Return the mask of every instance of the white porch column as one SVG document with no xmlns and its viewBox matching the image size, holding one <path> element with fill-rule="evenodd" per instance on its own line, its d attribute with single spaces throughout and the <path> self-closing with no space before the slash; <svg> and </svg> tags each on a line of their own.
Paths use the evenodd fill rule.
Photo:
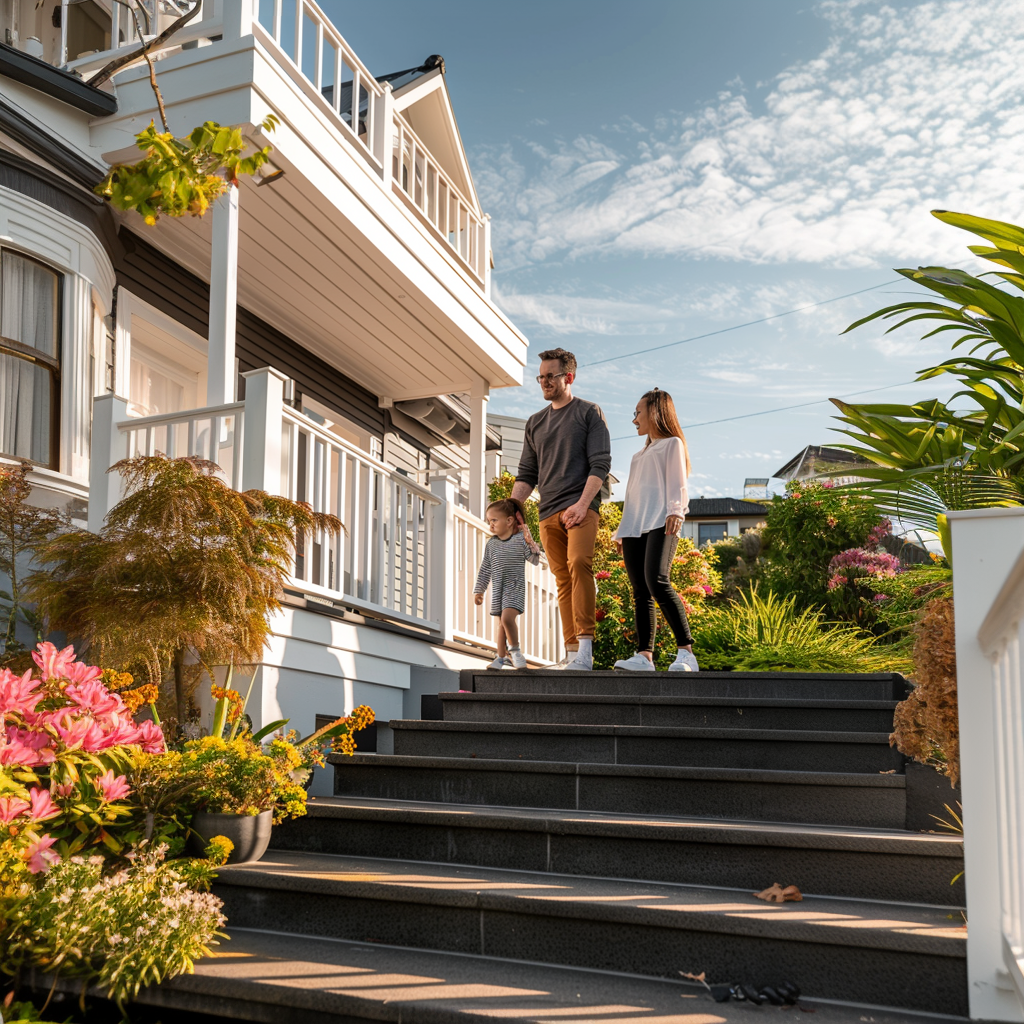
<svg viewBox="0 0 1024 1024">
<path fill-rule="evenodd" d="M 1024 1018 L 1003 962 L 1002 918 L 1000 902 L 993 685 L 992 666 L 983 653 L 978 640 L 979 629 L 1019 552 L 1024 551 L 1024 509 L 991 508 L 949 513 L 954 571 L 955 631 L 967 914 L 967 959 L 970 1017 L 981 1020 L 1020 1022 Z"/>
<path fill-rule="evenodd" d="M 205 0 L 213 9 L 211 21 L 222 23 L 222 32 L 224 40 L 235 40 L 252 34 L 252 24 L 257 18 L 258 0 L 219 0 L 215 3 Z M 209 16 L 204 12 L 201 19 L 205 20 Z"/>
<path fill-rule="evenodd" d="M 456 482 L 453 476 L 446 473 L 431 480 L 430 489 L 442 502 L 430 508 L 429 576 L 427 618 L 439 622 L 439 629 L 444 641 L 453 639 L 455 600 L 455 588 L 457 584 L 455 522 L 453 512 L 455 506 Z"/>
<path fill-rule="evenodd" d="M 275 369 L 263 368 L 244 373 L 245 384 L 244 434 L 242 472 L 242 490 L 259 489 L 273 495 L 282 495 L 282 412 L 284 389 L 287 378 Z"/>
<path fill-rule="evenodd" d="M 491 248 L 491 219 L 489 214 L 484 214 L 484 244 L 483 259 L 484 273 L 485 295 L 489 301 L 491 298 L 491 282 L 492 270 L 491 259 L 492 255 Z"/>
<path fill-rule="evenodd" d="M 233 402 L 235 397 L 235 345 L 237 298 L 239 189 L 231 187 L 214 205 L 212 216 L 213 237 L 212 241 L 208 354 L 207 404 L 213 406 Z"/>
<path fill-rule="evenodd" d="M 113 394 L 105 394 L 94 399 L 90 458 L 88 518 L 87 524 L 90 532 L 101 533 L 108 512 L 121 498 L 121 479 L 119 473 L 107 473 L 110 466 L 126 457 L 125 435 L 118 430 L 118 423 L 128 419 L 127 401 Z"/>
<path fill-rule="evenodd" d="M 470 512 L 478 517 L 482 517 L 486 504 L 485 498 L 486 429 L 486 411 L 489 393 L 489 388 L 485 381 L 478 379 L 472 383 L 470 395 L 470 460 L 469 505 Z"/>
</svg>

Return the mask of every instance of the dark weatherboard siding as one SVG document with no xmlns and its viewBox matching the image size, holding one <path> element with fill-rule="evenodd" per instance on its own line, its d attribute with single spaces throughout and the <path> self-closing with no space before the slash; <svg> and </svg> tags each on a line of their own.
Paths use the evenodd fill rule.
<svg viewBox="0 0 1024 1024">
<path fill-rule="evenodd" d="M 241 372 L 272 366 L 293 379 L 299 392 L 333 409 L 381 440 L 385 427 L 384 411 L 378 407 L 376 396 L 350 379 L 336 368 L 300 346 L 257 316 L 240 306 L 237 313 L 236 354 Z M 115 261 L 117 283 L 203 337 L 208 334 L 209 286 L 137 236 L 122 230 L 119 235 L 124 253 Z"/>
</svg>

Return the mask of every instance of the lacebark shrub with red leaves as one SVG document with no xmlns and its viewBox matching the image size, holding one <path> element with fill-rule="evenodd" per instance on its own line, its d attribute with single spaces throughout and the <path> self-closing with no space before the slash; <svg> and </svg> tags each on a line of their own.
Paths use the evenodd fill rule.
<svg viewBox="0 0 1024 1024">
<path fill-rule="evenodd" d="M 929 601 L 915 629 L 916 637 L 913 655 L 914 667 L 914 688 L 908 698 L 897 706 L 890 743 L 915 761 L 935 767 L 950 778 L 951 786 L 955 787 L 959 777 L 959 737 L 953 600 L 949 596 Z"/>
</svg>

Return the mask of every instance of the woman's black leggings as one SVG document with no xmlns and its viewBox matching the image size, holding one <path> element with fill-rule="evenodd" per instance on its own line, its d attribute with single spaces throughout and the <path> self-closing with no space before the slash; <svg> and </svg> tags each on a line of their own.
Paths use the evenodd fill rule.
<svg viewBox="0 0 1024 1024">
<path fill-rule="evenodd" d="M 680 538 L 666 534 L 663 526 L 635 538 L 622 538 L 622 552 L 626 570 L 633 592 L 638 651 L 653 650 L 656 631 L 656 603 L 674 634 L 679 648 L 692 645 L 692 637 L 683 604 L 670 579 L 671 567 Z"/>
</svg>

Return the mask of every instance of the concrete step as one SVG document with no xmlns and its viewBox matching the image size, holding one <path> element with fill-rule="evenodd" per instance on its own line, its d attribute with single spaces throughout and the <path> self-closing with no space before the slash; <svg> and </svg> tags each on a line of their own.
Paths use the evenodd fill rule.
<svg viewBox="0 0 1024 1024">
<path fill-rule="evenodd" d="M 896 701 L 854 700 L 816 700 L 754 697 L 729 698 L 694 696 L 668 696 L 459 692 L 439 694 L 444 721 L 520 724 L 560 724 L 805 730 L 852 732 L 891 732 Z"/>
<path fill-rule="evenodd" d="M 749 892 L 773 881 L 796 884 L 805 894 L 963 907 L 963 882 L 949 883 L 963 868 L 962 841 L 956 836 L 822 826 L 725 822 L 713 819 L 654 817 L 590 812 L 469 806 L 346 798 L 314 798 L 305 817 L 286 822 L 273 830 L 273 849 L 358 856 L 378 856 L 382 850 L 394 858 L 573 875 L 597 876 L 731 888 Z"/>
<path fill-rule="evenodd" d="M 906 815 L 906 778 L 901 774 L 777 771 L 750 769 L 644 766 L 472 758 L 448 758 L 356 753 L 352 756 L 328 755 L 335 768 L 335 796 L 394 800 L 435 801 L 443 803 L 621 812 L 625 808 L 638 815 L 675 815 L 762 822 L 784 822 L 903 829 Z"/>
<path fill-rule="evenodd" d="M 806 993 L 824 998 L 962 1015 L 966 1014 L 966 934 L 959 915 L 942 908 L 925 908 L 874 902 L 809 898 L 800 903 L 768 905 L 737 891 L 361 858 L 273 852 L 257 864 L 223 868 L 214 888 L 233 927 L 308 935 L 677 979 L 680 971 L 705 972 L 712 978 L 789 979 Z"/>
<path fill-rule="evenodd" d="M 140 990 L 137 1004 L 263 1024 L 300 1021 L 304 1024 L 360 1024 L 365 1021 L 392 1024 L 491 1024 L 505 1018 L 532 1024 L 604 1022 L 610 1024 L 750 1024 L 751 1007 L 744 1003 L 716 1004 L 701 986 L 672 980 L 358 942 L 231 928 L 228 939 L 213 956 L 198 961 L 194 972 Z M 864 1007 L 817 1001 L 804 996 L 800 1003 L 815 1013 L 815 1024 L 861 1024 L 868 1013 Z M 955 1019 L 869 1008 L 872 1024 L 956 1024 Z M 69 979 L 59 985 L 76 998 L 80 987 Z M 754 985 L 793 979 L 748 978 Z"/>
<path fill-rule="evenodd" d="M 789 673 L 729 672 L 672 673 L 668 672 L 638 673 L 619 671 L 568 672 L 539 669 L 516 671 L 465 669 L 460 672 L 460 689 L 479 693 L 619 695 L 638 696 L 691 696 L 727 698 L 775 698 L 782 699 L 899 701 L 905 698 L 909 687 L 900 674 Z"/>
<path fill-rule="evenodd" d="M 905 757 L 889 744 L 888 733 L 838 733 L 783 730 L 671 728 L 640 726 L 538 725 L 392 720 L 394 754 L 412 756 L 572 762 L 724 768 L 759 768 L 784 771 L 871 773 L 903 770 Z"/>
</svg>

